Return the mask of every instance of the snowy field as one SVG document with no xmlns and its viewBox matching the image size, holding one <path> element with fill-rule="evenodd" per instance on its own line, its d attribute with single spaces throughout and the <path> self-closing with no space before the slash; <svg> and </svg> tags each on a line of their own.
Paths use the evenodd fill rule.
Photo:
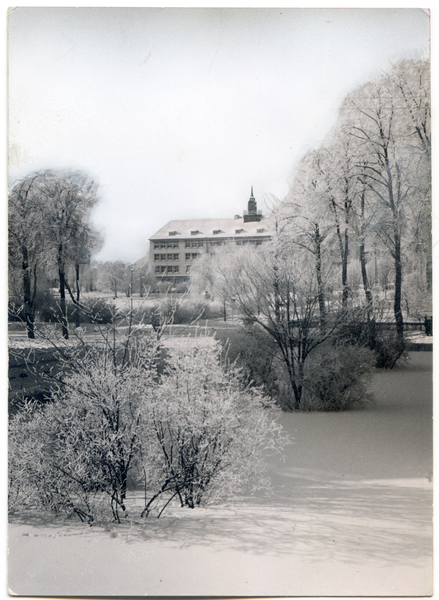
<svg viewBox="0 0 439 600">
<path fill-rule="evenodd" d="M 376 407 L 340 413 L 282 414 L 282 424 L 294 438 L 294 443 L 286 449 L 285 463 L 271 458 L 268 467 L 273 483 L 273 497 L 246 498 L 216 507 L 192 510 L 175 508 L 158 519 L 150 518 L 143 522 L 91 528 L 72 521 L 68 524 L 44 519 L 13 520 L 9 528 L 9 588 L 12 593 L 24 596 L 104 596 L 121 595 L 144 596 L 424 596 L 432 591 L 432 353 L 428 352 L 410 353 L 410 362 L 377 374 L 373 380 Z M 133 516 L 135 520 L 136 494 L 132 494 Z"/>
</svg>

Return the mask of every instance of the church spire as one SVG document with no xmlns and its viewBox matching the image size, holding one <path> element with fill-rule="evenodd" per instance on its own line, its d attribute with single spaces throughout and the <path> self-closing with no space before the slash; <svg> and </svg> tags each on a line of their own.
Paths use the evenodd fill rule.
<svg viewBox="0 0 439 600">
<path fill-rule="evenodd" d="M 253 194 L 253 184 L 251 187 L 251 196 L 248 202 L 248 209 L 247 214 L 244 214 L 244 223 L 248 222 L 257 221 L 261 220 L 262 216 L 257 210 L 257 204 Z"/>
</svg>

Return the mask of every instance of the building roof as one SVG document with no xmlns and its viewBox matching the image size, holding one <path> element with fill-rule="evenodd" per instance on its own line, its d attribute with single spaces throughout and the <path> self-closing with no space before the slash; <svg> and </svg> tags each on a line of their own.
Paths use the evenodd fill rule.
<svg viewBox="0 0 439 600">
<path fill-rule="evenodd" d="M 169 222 L 157 232 L 149 238 L 150 240 L 167 239 L 185 239 L 189 238 L 196 239 L 222 239 L 227 238 L 264 237 L 272 235 L 272 231 L 270 227 L 268 218 L 262 216 L 260 221 L 245 222 L 242 216 L 238 218 L 214 219 L 174 220 Z"/>
</svg>

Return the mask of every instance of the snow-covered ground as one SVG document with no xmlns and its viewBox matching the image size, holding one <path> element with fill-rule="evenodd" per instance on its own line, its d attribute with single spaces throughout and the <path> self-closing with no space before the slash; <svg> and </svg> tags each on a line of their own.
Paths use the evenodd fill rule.
<svg viewBox="0 0 439 600">
<path fill-rule="evenodd" d="M 173 509 L 158 519 L 151 518 L 143 522 L 92 528 L 73 522 L 67 525 L 44 519 L 11 523 L 9 531 L 9 587 L 11 592 L 25 596 L 97 595 L 176 596 L 411 596 L 428 595 L 432 590 L 432 358 L 430 352 L 410 353 L 410 362 L 376 374 L 374 381 L 376 407 L 339 413 L 282 414 L 282 423 L 295 439 L 287 449 L 284 463 L 273 457 L 267 461 L 273 484 L 273 497 L 246 498 L 217 507 L 191 510 Z M 133 518 L 135 513 L 136 494 L 132 494 Z"/>
<path fill-rule="evenodd" d="M 427 336 L 424 331 L 409 331 L 405 333 L 405 337 L 406 341 L 419 343 L 424 344 L 424 343 L 428 344 L 432 344 L 433 342 L 433 337 L 431 336 Z"/>
</svg>

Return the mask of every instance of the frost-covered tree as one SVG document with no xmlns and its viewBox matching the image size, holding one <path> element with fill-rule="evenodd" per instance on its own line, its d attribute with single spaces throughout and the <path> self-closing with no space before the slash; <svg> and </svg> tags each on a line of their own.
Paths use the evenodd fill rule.
<svg viewBox="0 0 439 600">
<path fill-rule="evenodd" d="M 198 297 L 205 295 L 212 299 L 218 300 L 222 306 L 223 320 L 227 321 L 227 310 L 232 300 L 228 283 L 227 269 L 223 268 L 233 256 L 236 250 L 236 246 L 233 242 L 229 242 L 215 248 L 214 252 L 202 254 L 191 267 L 190 288 L 190 294 Z"/>
<path fill-rule="evenodd" d="M 289 192 L 284 200 L 277 208 L 275 218 L 278 230 L 282 231 L 289 238 L 292 254 L 298 249 L 305 249 L 313 256 L 318 292 L 320 320 L 320 329 L 325 330 L 326 314 L 326 299 L 329 287 L 334 280 L 329 274 L 333 269 L 334 246 L 333 242 L 334 236 L 331 209 L 331 184 L 328 176 L 329 172 L 326 167 L 329 156 L 326 150 L 308 152 L 301 161 Z"/>
<path fill-rule="evenodd" d="M 137 514 L 145 516 L 158 509 L 158 517 L 176 496 L 182 505 L 192 508 L 206 502 L 234 496 L 245 488 L 252 489 L 268 485 L 261 473 L 262 458 L 270 451 L 280 451 L 286 441 L 280 426 L 276 423 L 277 409 L 254 388 L 246 388 L 238 373 L 221 363 L 221 349 L 211 339 L 212 345 L 191 346 L 164 359 L 154 338 L 130 319 L 127 333 L 122 333 L 113 325 L 99 327 L 101 342 L 89 344 L 79 329 L 75 330 L 76 346 L 49 336 L 63 370 L 45 375 L 53 386 L 46 405 L 28 404 L 10 420 L 9 485 L 11 510 L 20 510 L 23 506 L 34 506 L 78 516 L 89 523 L 108 518 L 118 521 L 129 514 L 126 501 L 129 479 L 145 489 L 145 502 Z"/>
<path fill-rule="evenodd" d="M 39 192 L 39 186 L 42 177 L 40 173 L 35 173 L 15 183 L 9 196 L 8 224 L 9 246 L 9 272 L 19 272 L 20 283 L 18 287 L 22 299 L 23 313 L 22 319 L 26 324 L 28 338 L 34 338 L 34 304 L 37 291 L 37 279 L 38 267 L 42 260 L 45 252 L 43 229 L 44 223 L 44 207 L 43 200 Z"/>
<path fill-rule="evenodd" d="M 218 343 L 199 348 L 189 348 L 173 352 L 161 383 L 151 389 L 148 400 L 143 407 L 150 437 L 145 454 L 144 465 L 146 484 L 152 491 L 143 511 L 145 517 L 163 497 L 159 514 L 175 496 L 181 505 L 193 508 L 201 504 L 232 497 L 244 489 L 252 490 L 267 486 L 267 480 L 263 476 L 263 460 L 270 451 L 275 452 L 280 450 L 286 441 L 280 426 L 276 423 L 276 409 L 273 402 L 263 397 L 258 389 L 245 387 L 237 371 L 231 367 L 225 369 L 221 359 L 222 350 Z"/>
<path fill-rule="evenodd" d="M 410 215 L 418 204 L 425 205 L 429 197 L 429 175 L 425 165 L 429 162 L 425 139 L 416 134 L 416 127 L 411 130 L 408 125 L 411 115 L 405 104 L 394 93 L 395 88 L 393 81 L 390 77 L 368 84 L 347 97 L 343 108 L 349 115 L 350 134 L 358 140 L 359 146 L 357 151 L 358 171 L 357 175 L 369 192 L 369 201 L 373 202 L 375 219 L 374 226 L 375 233 L 382 244 L 390 253 L 393 259 L 395 278 L 394 303 L 394 315 L 399 343 L 403 348 L 403 333 L 404 329 L 402 307 L 403 263 L 404 240 L 407 234 Z"/>
<path fill-rule="evenodd" d="M 341 318 L 336 306 L 330 316 L 326 313 L 326 327 L 319 327 L 321 315 L 319 311 L 319 290 L 314 261 L 311 254 L 306 248 L 292 247 L 288 231 L 279 230 L 270 243 L 253 250 L 245 249 L 231 253 L 228 261 L 220 266 L 228 297 L 247 324 L 262 328 L 276 343 L 283 363 L 285 367 L 290 388 L 289 400 L 285 408 L 289 410 L 299 410 L 301 407 L 304 378 L 304 366 L 311 352 L 331 336 Z"/>
<path fill-rule="evenodd" d="M 90 213 L 96 201 L 96 184 L 81 172 L 59 173 L 52 171 L 40 171 L 21 180 L 14 185 L 9 200 L 9 234 L 11 265 L 20 257 L 23 276 L 23 301 L 25 317 L 29 337 L 33 335 L 32 327 L 33 319 L 33 301 L 36 291 L 36 266 L 42 267 L 48 273 L 56 271 L 59 281 L 63 336 L 68 337 L 66 310 L 66 288 L 70 288 L 66 279 L 67 268 L 69 264 L 79 265 L 88 261 L 91 250 L 96 244 L 97 237 L 88 224 Z M 31 280 L 33 274 L 34 289 L 31 294 Z"/>
<path fill-rule="evenodd" d="M 47 251 L 56 269 L 59 281 L 61 317 L 63 336 L 68 339 L 68 331 L 66 305 L 66 289 L 68 285 L 66 278 L 67 265 L 70 263 L 79 264 L 88 260 L 89 255 L 94 238 L 88 224 L 91 211 L 96 202 L 97 185 L 88 176 L 80 172 L 74 172 L 65 174 L 48 171 L 43 174 L 39 192 L 43 197 L 45 205 L 45 243 L 47 247 Z"/>
<path fill-rule="evenodd" d="M 394 283 L 393 310 L 399 344 L 403 348 L 403 295 L 406 307 L 426 304 L 416 300 L 406 287 L 404 293 L 404 276 L 411 280 L 416 272 L 420 296 L 428 295 L 431 284 L 431 182 L 429 63 L 420 61 L 400 61 L 390 73 L 352 92 L 341 106 L 338 123 L 322 148 L 308 153 L 301 162 L 290 190 L 283 203 L 284 209 L 294 207 L 290 212 L 290 228 L 296 230 L 292 238 L 297 242 L 304 239 L 299 230 L 306 232 L 309 240 L 314 239 L 314 251 L 317 257 L 315 241 L 325 239 L 326 256 L 335 258 L 334 248 L 338 247 L 338 261 L 341 267 L 341 278 L 338 285 L 342 293 L 342 305 L 345 311 L 352 286 L 352 276 L 358 271 L 353 266 L 353 260 L 359 260 L 369 322 L 373 325 L 374 318 L 371 273 L 373 266 L 375 282 L 380 281 L 389 264 L 385 256 L 390 256 L 393 263 Z"/>
<path fill-rule="evenodd" d="M 48 402 L 44 405 L 30 403 L 11 420 L 9 437 L 10 489 L 18 505 L 23 503 L 42 505 L 45 509 L 77 514 L 83 520 L 94 522 L 109 504 L 115 521 L 126 512 L 126 499 L 128 476 L 133 470 L 141 448 L 141 404 L 156 375 L 157 344 L 151 337 L 141 336 L 132 328 L 126 333 L 118 334 L 115 324 L 98 327 L 99 342 L 90 344 L 82 330 L 76 330 L 72 341 L 67 345 L 50 333 L 46 335 L 46 342 L 52 346 L 54 357 L 61 368 L 54 373 L 41 374 L 51 388 Z"/>
</svg>

